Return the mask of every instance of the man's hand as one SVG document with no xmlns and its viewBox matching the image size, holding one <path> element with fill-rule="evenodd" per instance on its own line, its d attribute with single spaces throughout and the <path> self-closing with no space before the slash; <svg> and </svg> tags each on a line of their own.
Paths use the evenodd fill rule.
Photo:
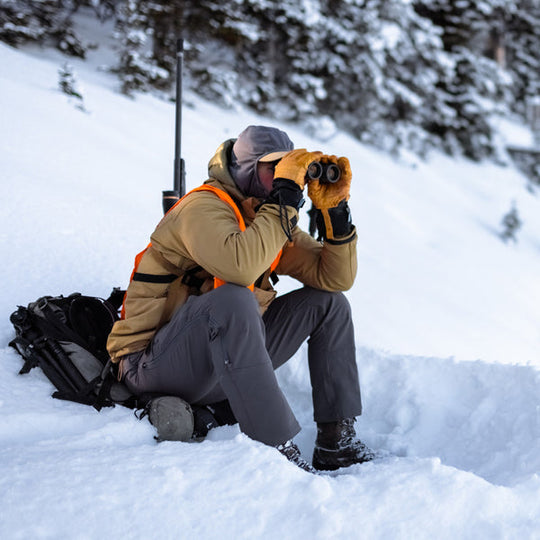
<svg viewBox="0 0 540 540">
<path fill-rule="evenodd" d="M 274 174 L 274 179 L 286 179 L 294 182 L 303 190 L 305 186 L 305 179 L 308 167 L 314 161 L 318 161 L 322 154 L 321 152 L 309 152 L 305 149 L 296 149 L 288 153 L 280 160 L 276 166 Z"/>
<path fill-rule="evenodd" d="M 336 183 L 324 182 L 317 180 L 310 180 L 308 184 L 308 195 L 311 199 L 316 209 L 316 221 L 319 237 L 332 243 L 343 243 L 339 239 L 350 235 L 354 228 L 352 224 L 349 207 L 347 202 L 350 196 L 350 189 L 352 177 L 352 173 L 349 161 L 346 157 L 322 156 L 317 160 L 323 163 L 333 163 L 339 167 L 341 174 L 340 178 Z M 349 242 L 353 237 L 344 241 Z"/>
<path fill-rule="evenodd" d="M 341 172 L 341 177 L 337 182 L 333 183 L 325 182 L 321 183 L 320 180 L 310 180 L 308 184 L 308 195 L 317 209 L 327 209 L 337 207 L 341 201 L 347 201 L 350 196 L 350 188 L 352 177 L 352 173 L 349 161 L 346 157 L 326 156 L 321 156 L 317 161 L 327 164 L 332 163 L 338 166 Z"/>
</svg>

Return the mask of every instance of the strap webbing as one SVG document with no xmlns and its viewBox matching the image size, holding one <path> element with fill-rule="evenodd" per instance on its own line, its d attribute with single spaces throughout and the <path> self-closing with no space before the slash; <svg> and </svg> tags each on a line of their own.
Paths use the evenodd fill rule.
<svg viewBox="0 0 540 540">
<path fill-rule="evenodd" d="M 155 274 L 150 274 L 135 272 L 132 278 L 133 281 L 138 281 L 145 282 L 162 284 L 171 283 L 179 277 L 174 274 L 161 275 Z"/>
</svg>

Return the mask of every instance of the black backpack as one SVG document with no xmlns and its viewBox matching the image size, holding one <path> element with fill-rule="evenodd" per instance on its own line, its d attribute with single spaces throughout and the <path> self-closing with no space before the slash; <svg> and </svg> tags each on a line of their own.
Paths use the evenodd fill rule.
<svg viewBox="0 0 540 540">
<path fill-rule="evenodd" d="M 141 411 L 135 414 L 140 419 L 147 416 L 158 432 L 157 440 L 184 440 L 186 405 L 192 418 L 193 438 L 197 439 L 205 436 L 210 428 L 237 422 L 227 400 L 207 406 L 190 406 L 181 399 L 156 393 L 146 393 L 136 397 L 117 378 L 117 365 L 111 362 L 106 347 L 107 338 L 115 321 L 119 319 L 119 313 L 125 291 L 115 287 L 107 300 L 75 293 L 68 296 L 44 296 L 24 307 L 20 306 L 10 317 L 17 335 L 9 344 L 24 358 L 24 364 L 19 373 L 24 374 L 38 366 L 57 389 L 52 397 L 93 406 L 97 410 L 117 404 Z M 181 439 L 176 438 L 181 431 Z"/>
<path fill-rule="evenodd" d="M 21 306 L 9 317 L 15 328 L 16 336 L 10 343 L 24 359 L 24 364 L 19 374 L 27 373 L 38 365 L 56 388 L 53 397 L 94 406 L 98 411 L 102 408 L 119 404 L 132 408 L 138 407 L 137 399 L 123 383 L 118 382 L 116 365 L 112 363 L 106 349 L 106 341 L 114 323 L 119 318 L 118 313 L 125 292 L 115 287 L 107 300 L 75 293 L 68 296 L 44 296 L 24 307 Z"/>
</svg>

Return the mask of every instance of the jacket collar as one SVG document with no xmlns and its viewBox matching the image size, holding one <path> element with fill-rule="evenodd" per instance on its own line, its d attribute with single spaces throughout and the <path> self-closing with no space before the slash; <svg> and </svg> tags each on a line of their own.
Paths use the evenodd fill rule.
<svg viewBox="0 0 540 540">
<path fill-rule="evenodd" d="M 205 183 L 216 187 L 225 191 L 234 199 L 248 223 L 254 220 L 256 214 L 255 209 L 261 203 L 260 199 L 253 197 L 246 197 L 237 186 L 229 171 L 228 166 L 230 155 L 235 139 L 230 139 L 221 144 L 208 164 L 209 178 Z"/>
<path fill-rule="evenodd" d="M 208 167 L 209 179 L 204 183 L 210 183 L 224 190 L 238 202 L 243 201 L 246 197 L 237 186 L 229 171 L 228 166 L 233 145 L 236 139 L 229 139 L 220 145 L 216 152 L 209 162 Z"/>
</svg>

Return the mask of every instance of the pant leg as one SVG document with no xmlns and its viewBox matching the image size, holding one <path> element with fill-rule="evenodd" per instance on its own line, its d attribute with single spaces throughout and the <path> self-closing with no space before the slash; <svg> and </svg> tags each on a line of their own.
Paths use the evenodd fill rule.
<svg viewBox="0 0 540 540">
<path fill-rule="evenodd" d="M 259 308 L 252 292 L 245 288 L 230 284 L 226 284 L 205 295 L 189 298 L 188 302 L 177 311 L 169 323 L 159 330 L 147 349 L 138 355 L 130 355 L 125 371 L 125 382 L 135 393 L 160 392 L 178 396 L 190 403 L 206 404 L 227 398 L 243 432 L 254 439 L 273 446 L 283 443 L 292 438 L 301 429 L 277 383 L 270 358 L 265 346 L 265 328 L 259 313 Z"/>
<path fill-rule="evenodd" d="M 266 346 L 275 369 L 287 361 L 298 349 L 308 336 L 308 356 L 315 422 L 329 422 L 361 415 L 362 408 L 354 340 L 354 330 L 349 302 L 342 293 L 327 292 L 305 287 L 275 299 L 263 317 L 266 328 Z"/>
</svg>

